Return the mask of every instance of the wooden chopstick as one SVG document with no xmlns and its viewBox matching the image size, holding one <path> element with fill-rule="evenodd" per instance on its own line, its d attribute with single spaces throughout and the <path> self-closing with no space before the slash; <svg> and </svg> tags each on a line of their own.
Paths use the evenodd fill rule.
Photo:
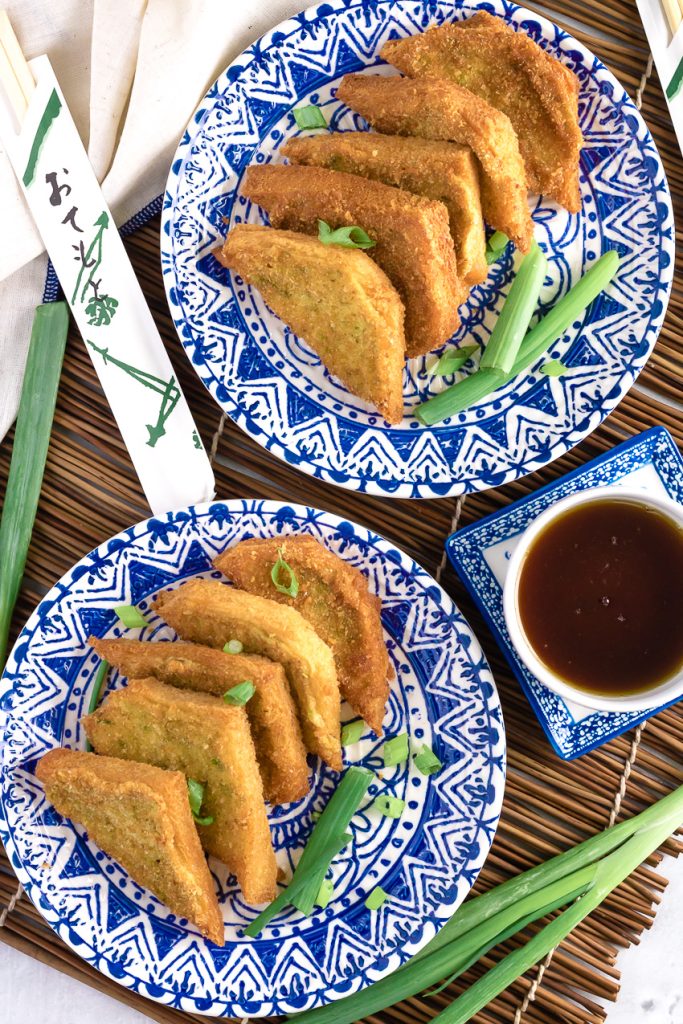
<svg viewBox="0 0 683 1024">
<path fill-rule="evenodd" d="M 5 10 L 0 10 L 0 80 L 20 124 L 26 112 L 30 99 L 35 88 L 35 81 L 11 25 L 8 15 Z"/>
<path fill-rule="evenodd" d="M 683 19 L 683 10 L 679 0 L 660 0 L 673 38 L 676 33 Z"/>
</svg>

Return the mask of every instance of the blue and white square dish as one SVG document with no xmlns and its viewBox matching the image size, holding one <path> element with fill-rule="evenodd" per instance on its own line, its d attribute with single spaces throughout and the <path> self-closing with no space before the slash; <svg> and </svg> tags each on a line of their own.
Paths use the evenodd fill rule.
<svg viewBox="0 0 683 1024">
<path fill-rule="evenodd" d="M 654 427 L 509 506 L 451 535 L 447 542 L 447 552 L 451 562 L 475 600 L 512 668 L 556 753 L 567 761 L 588 752 L 626 731 L 669 705 L 636 712 L 608 713 L 589 709 L 564 699 L 541 684 L 526 668 L 518 656 L 506 628 L 503 611 L 503 586 L 510 558 L 523 532 L 532 521 L 549 506 L 575 492 L 595 487 L 633 487 L 683 503 L 683 459 L 668 431 L 662 427 Z"/>
</svg>

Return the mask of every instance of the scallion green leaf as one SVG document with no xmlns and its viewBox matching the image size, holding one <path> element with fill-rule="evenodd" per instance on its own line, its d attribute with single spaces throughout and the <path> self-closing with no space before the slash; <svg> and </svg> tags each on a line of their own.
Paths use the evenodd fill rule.
<svg viewBox="0 0 683 1024">
<path fill-rule="evenodd" d="M 367 909 L 371 911 L 379 909 L 387 899 L 389 895 L 380 886 L 376 886 L 368 896 L 364 904 Z"/>
<path fill-rule="evenodd" d="M 409 748 L 408 735 L 404 732 L 386 741 L 383 748 L 383 759 L 385 767 L 389 767 L 403 763 L 408 759 L 409 753 Z"/>
<path fill-rule="evenodd" d="M 234 706 L 245 706 L 255 693 L 255 687 L 252 681 L 246 681 L 236 685 L 227 691 L 223 696 L 224 701 L 229 705 Z"/>
<path fill-rule="evenodd" d="M 380 795 L 375 800 L 372 806 L 380 812 L 385 817 L 396 819 L 400 818 L 405 808 L 405 801 L 399 798 L 388 795 Z"/>
<path fill-rule="evenodd" d="M 240 654 L 243 650 L 243 646 L 242 642 L 237 639 L 232 639 L 224 645 L 223 650 L 225 653 L 236 654 Z"/>
<path fill-rule="evenodd" d="M 496 370 L 504 375 L 510 372 L 517 356 L 533 315 L 536 310 L 547 267 L 547 259 L 537 243 L 533 241 L 529 252 L 524 258 L 512 282 L 510 289 L 486 346 L 480 364 L 480 368 Z"/>
<path fill-rule="evenodd" d="M 341 730 L 341 745 L 344 747 L 352 745 L 360 740 L 366 728 L 366 724 L 361 718 L 344 724 Z"/>
<path fill-rule="evenodd" d="M 321 885 L 317 896 L 315 902 L 321 909 L 325 909 L 329 904 L 334 893 L 334 886 L 331 879 L 324 879 Z"/>
<path fill-rule="evenodd" d="M 148 622 L 136 607 L 129 605 L 121 605 L 115 607 L 114 611 L 121 622 L 126 628 L 143 628 L 147 626 Z"/>
<path fill-rule="evenodd" d="M 604 289 L 617 273 L 620 261 L 617 251 L 611 250 L 604 254 L 586 274 L 555 305 L 526 335 L 511 371 L 502 378 L 496 370 L 480 369 L 417 407 L 415 413 L 424 424 L 433 425 L 473 405 L 525 370 L 545 353 L 550 344 L 562 336 L 577 316 L 585 310 Z"/>
<path fill-rule="evenodd" d="M 447 350 L 431 367 L 428 372 L 430 376 L 446 376 L 459 371 L 471 357 L 479 348 L 477 344 L 473 344 Z"/>
<path fill-rule="evenodd" d="M 567 366 L 559 360 L 555 359 L 543 364 L 540 369 L 540 372 L 547 376 L 556 377 L 562 376 L 563 374 L 567 372 Z"/>
<path fill-rule="evenodd" d="M 486 245 L 486 260 L 488 265 L 491 265 L 499 260 L 505 251 L 509 243 L 509 239 L 507 235 L 500 231 L 495 231 L 489 239 Z"/>
<path fill-rule="evenodd" d="M 415 766 L 424 776 L 429 776 L 438 772 L 443 767 L 442 763 L 430 747 L 424 744 L 414 759 Z"/>
<path fill-rule="evenodd" d="M 292 110 L 297 126 L 303 130 L 309 130 L 328 127 L 327 121 L 320 107 L 312 104 L 307 106 L 296 108 Z"/>
<path fill-rule="evenodd" d="M 10 466 L 0 525 L 0 672 L 4 666 L 11 619 L 21 584 L 39 498 L 50 437 L 68 328 L 68 308 L 65 301 L 39 305 L 35 312 L 18 413 Z"/>
<path fill-rule="evenodd" d="M 376 242 L 361 228 L 357 226 L 347 226 L 338 228 L 334 231 L 324 220 L 318 220 L 319 240 L 323 243 L 329 245 L 333 244 L 348 248 L 367 250 L 376 246 Z"/>
<path fill-rule="evenodd" d="M 201 816 L 201 809 L 204 797 L 205 785 L 192 778 L 187 778 L 188 798 L 193 818 L 196 824 L 203 825 L 208 825 L 213 824 L 214 819 L 210 816 Z"/>
<path fill-rule="evenodd" d="M 278 558 L 271 571 L 271 579 L 277 591 L 293 598 L 297 597 L 299 590 L 299 584 L 296 575 L 291 567 L 284 559 L 282 552 L 282 548 L 278 548 Z M 281 580 L 281 573 L 285 573 L 286 583 Z"/>
<path fill-rule="evenodd" d="M 93 688 L 88 707 L 88 714 L 92 714 L 98 706 L 103 685 L 107 675 L 110 666 L 106 660 L 102 660 L 95 677 Z M 92 747 L 89 740 L 86 740 L 86 750 L 91 751 Z"/>
</svg>

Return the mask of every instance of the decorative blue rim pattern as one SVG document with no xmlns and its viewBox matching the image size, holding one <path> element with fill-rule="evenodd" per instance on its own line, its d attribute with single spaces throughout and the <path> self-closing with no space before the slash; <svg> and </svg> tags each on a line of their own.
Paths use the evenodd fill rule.
<svg viewBox="0 0 683 1024">
<path fill-rule="evenodd" d="M 448 556 L 480 609 L 527 697 L 556 753 L 563 759 L 569 760 L 589 752 L 647 719 L 676 701 L 643 712 L 609 713 L 582 708 L 565 700 L 542 685 L 526 668 L 518 657 L 505 625 L 502 598 L 505 567 L 519 538 L 529 524 L 548 507 L 570 494 L 597 486 L 606 487 L 625 485 L 664 495 L 683 504 L 683 460 L 668 430 L 659 426 L 642 433 L 528 496 L 452 535 L 447 542 Z"/>
<path fill-rule="evenodd" d="M 466 896 L 484 862 L 499 819 L 505 776 L 504 726 L 494 681 L 475 637 L 448 597 L 423 569 L 378 535 L 323 511 L 265 501 L 236 501 L 211 503 L 150 519 L 119 534 L 83 558 L 44 598 L 21 633 L 0 685 L 0 834 L 18 879 L 52 928 L 89 963 L 128 988 L 182 1010 L 219 1016 L 255 1016 L 294 1012 L 339 998 L 389 974 L 432 938 Z M 308 532 L 366 573 L 371 591 L 381 596 L 384 632 L 395 673 L 385 724 L 388 736 L 407 730 L 414 745 L 430 744 L 445 765 L 439 775 L 423 777 L 411 763 L 383 773 L 353 821 L 354 842 L 335 862 L 335 895 L 329 906 L 306 919 L 293 910 L 277 919 L 258 940 L 244 940 L 241 929 L 256 913 L 244 905 L 235 882 L 217 862 L 211 861 L 226 926 L 226 946 L 219 950 L 172 914 L 48 804 L 34 774 L 35 760 L 54 745 L 85 746 L 79 718 L 86 711 L 99 661 L 87 644 L 89 634 L 115 636 L 122 632 L 113 609 L 120 604 L 136 603 L 149 619 L 143 638 L 172 639 L 172 631 L 150 611 L 153 595 L 192 576 L 221 577 L 210 565 L 214 555 L 242 538 Z M 309 797 L 269 814 L 279 864 L 289 871 L 312 826 L 312 813 L 326 803 L 337 776 L 318 763 Z M 345 752 L 347 759 L 380 771 L 382 741 L 368 735 Z M 371 806 L 377 792 L 386 790 L 407 802 L 400 820 L 385 819 Z M 390 897 L 376 914 L 364 909 L 365 897 L 379 883 Z M 112 688 L 125 684 L 114 674 Z"/>
<path fill-rule="evenodd" d="M 674 232 L 669 192 L 656 147 L 641 117 L 618 82 L 585 47 L 546 20 L 504 0 L 332 0 L 279 25 L 247 50 L 210 88 L 182 138 L 171 169 L 164 201 L 161 236 L 162 268 L 171 311 L 180 339 L 200 378 L 221 407 L 251 436 L 281 459 L 318 478 L 361 491 L 397 497 L 425 498 L 466 493 L 504 484 L 534 470 L 563 454 L 599 425 L 626 392 L 650 355 L 663 319 L 673 274 Z M 623 263 L 613 285 L 548 353 L 570 368 L 560 379 L 543 376 L 539 364 L 492 396 L 434 428 L 423 427 L 410 415 L 393 428 L 331 377 L 313 354 L 267 309 L 258 293 L 222 268 L 212 254 L 230 226 L 241 221 L 263 222 L 262 214 L 241 196 L 241 181 L 248 164 L 276 159 L 282 141 L 297 133 L 291 107 L 313 101 L 323 107 L 332 128 L 361 128 L 365 125 L 335 100 L 335 87 L 343 73 L 369 68 L 386 74 L 376 56 L 386 38 L 414 33 L 434 23 L 465 17 L 484 8 L 525 32 L 575 71 L 581 82 L 580 118 L 586 141 L 581 164 L 582 213 L 574 216 L 536 197 L 533 212 L 537 236 L 551 257 L 541 304 L 547 309 L 606 248 L 617 248 Z M 510 254 L 462 308 L 462 326 L 455 338 L 486 342 L 513 273 Z M 405 379 L 406 412 L 443 383 L 429 375 L 430 357 L 409 361 Z"/>
</svg>

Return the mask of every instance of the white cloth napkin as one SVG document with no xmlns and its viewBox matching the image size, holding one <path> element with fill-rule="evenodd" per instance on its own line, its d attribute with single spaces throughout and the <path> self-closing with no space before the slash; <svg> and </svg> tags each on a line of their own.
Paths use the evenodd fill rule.
<svg viewBox="0 0 683 1024">
<path fill-rule="evenodd" d="M 271 26 L 302 9 L 302 0 L 58 0 L 5 0 L 4 5 L 26 57 L 48 54 L 112 211 L 119 226 L 163 191 L 176 143 L 209 84 L 246 46 Z M 47 262 L 42 245 L 4 152 L 0 149 L 0 323 L 0 440 L 5 435 L 16 415 L 34 308 L 41 300 Z"/>
</svg>

